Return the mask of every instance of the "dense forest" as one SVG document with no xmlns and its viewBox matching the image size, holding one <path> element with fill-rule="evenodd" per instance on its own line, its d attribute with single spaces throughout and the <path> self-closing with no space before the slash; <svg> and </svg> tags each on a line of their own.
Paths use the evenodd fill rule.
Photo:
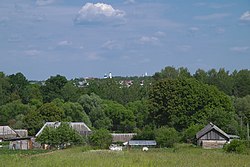
<svg viewBox="0 0 250 167">
<path fill-rule="evenodd" d="M 191 131 L 208 123 L 212 122 L 220 127 L 228 133 L 239 135 L 244 139 L 246 136 L 246 125 L 250 119 L 250 70 L 244 70 L 229 72 L 222 68 L 218 70 L 212 69 L 208 71 L 198 69 L 194 74 L 190 74 L 187 68 L 176 68 L 168 66 L 151 76 L 137 77 L 116 77 L 103 79 L 91 78 L 79 78 L 68 80 L 63 76 L 60 75 L 52 76 L 45 81 L 29 81 L 22 73 L 18 73 L 10 75 L 5 75 L 4 72 L 0 72 L 0 125 L 8 125 L 16 129 L 28 129 L 30 135 L 34 135 L 42 126 L 46 121 L 60 121 L 64 122 L 73 121 L 83 121 L 93 129 L 106 129 L 112 132 L 138 132 L 138 138 L 150 139 L 154 137 L 153 131 L 157 132 L 162 130 L 166 127 L 173 131 L 184 134 L 187 140 Z"/>
</svg>

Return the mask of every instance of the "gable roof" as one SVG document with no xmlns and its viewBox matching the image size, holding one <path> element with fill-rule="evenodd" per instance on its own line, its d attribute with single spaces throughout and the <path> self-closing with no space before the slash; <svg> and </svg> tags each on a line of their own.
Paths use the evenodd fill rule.
<svg viewBox="0 0 250 167">
<path fill-rule="evenodd" d="M 214 130 L 218 132 L 223 135 L 223 136 L 229 140 L 230 137 L 227 135 L 229 134 L 227 134 L 222 130 L 218 127 L 212 123 L 211 122 L 207 125 L 201 130 L 196 134 L 196 139 L 199 139 L 206 134 L 211 131 Z"/>
<path fill-rule="evenodd" d="M 83 132 L 91 132 L 91 129 L 83 122 L 68 122 L 68 123 L 70 126 L 71 127 L 77 131 L 81 134 L 83 134 Z M 35 136 L 36 137 L 40 135 L 46 126 L 47 127 L 56 128 L 60 126 L 61 124 L 61 122 L 46 122 L 43 126 Z"/>
<path fill-rule="evenodd" d="M 0 126 L 0 138 L 9 138 L 18 137 L 18 135 L 11 127 L 7 126 Z"/>
</svg>

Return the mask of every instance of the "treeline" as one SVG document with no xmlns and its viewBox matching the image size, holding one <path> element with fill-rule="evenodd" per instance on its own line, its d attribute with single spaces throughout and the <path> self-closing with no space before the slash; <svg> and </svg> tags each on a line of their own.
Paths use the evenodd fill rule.
<svg viewBox="0 0 250 167">
<path fill-rule="evenodd" d="M 222 91 L 229 96 L 242 97 L 249 95 L 250 95 L 250 71 L 247 69 L 236 71 L 236 70 L 231 73 L 223 68 L 222 68 L 217 71 L 216 69 L 212 69 L 207 71 L 200 69 L 198 69 L 192 76 L 190 73 L 187 68 L 183 68 L 183 67 L 177 69 L 173 67 L 168 66 L 161 70 L 161 72 L 156 72 L 153 77 L 156 80 L 167 78 L 175 79 L 178 78 L 194 78 L 199 81 L 203 83 L 216 86 L 218 89 Z"/>
<path fill-rule="evenodd" d="M 250 70 L 245 70 L 235 71 L 231 73 L 225 69 L 204 71 L 199 68 L 192 76 L 187 68 L 182 68 L 166 67 L 152 76 L 142 77 L 118 77 L 103 79 L 89 79 L 79 78 L 68 80 L 63 76 L 59 75 L 51 77 L 45 81 L 30 82 L 22 73 L 18 73 L 7 76 L 2 72 L 0 72 L 0 125 L 9 125 L 15 129 L 24 128 L 29 130 L 30 135 L 34 135 L 42 126 L 47 121 L 60 121 L 64 122 L 75 121 L 83 121 L 93 129 L 106 129 L 113 132 L 138 132 L 137 138 L 152 139 L 156 138 L 155 133 L 165 128 L 171 128 L 186 136 L 184 140 L 193 140 L 189 137 L 198 129 L 209 122 L 213 122 L 227 132 L 245 137 L 245 128 L 250 119 Z"/>
</svg>

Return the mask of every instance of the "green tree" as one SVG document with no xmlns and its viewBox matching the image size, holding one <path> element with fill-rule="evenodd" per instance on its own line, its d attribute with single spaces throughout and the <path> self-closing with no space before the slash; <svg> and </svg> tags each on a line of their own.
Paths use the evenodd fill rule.
<svg viewBox="0 0 250 167">
<path fill-rule="evenodd" d="M 134 130 L 135 126 L 135 119 L 132 111 L 128 109 L 126 109 L 123 105 L 116 102 L 112 101 L 105 100 L 104 105 L 104 109 L 105 113 L 112 121 L 112 125 L 111 130 L 113 131 L 126 132 L 130 132 Z"/>
<path fill-rule="evenodd" d="M 148 106 L 149 108 L 148 101 L 146 100 L 136 100 L 138 101 L 131 102 L 127 104 L 127 108 L 132 111 L 135 118 L 136 127 L 140 129 L 142 129 L 145 125 L 145 124 L 149 123 L 148 118 L 149 113 Z"/>
<path fill-rule="evenodd" d="M 41 134 L 37 137 L 36 141 L 40 142 L 42 144 L 47 144 L 53 147 L 57 147 L 59 146 L 65 148 L 67 144 L 74 145 L 82 144 L 84 142 L 83 138 L 80 134 L 70 127 L 68 123 L 61 123 L 61 124 L 58 128 L 46 127 L 45 128 Z"/>
<path fill-rule="evenodd" d="M 75 85 L 74 86 L 72 82 L 67 82 L 69 83 L 66 83 L 63 87 L 61 91 L 62 97 L 65 100 L 63 101 L 69 102 L 67 101 L 73 102 L 75 102 L 79 99 L 80 95 L 79 90 Z"/>
<path fill-rule="evenodd" d="M 203 83 L 208 83 L 208 76 L 207 72 L 201 69 L 199 69 L 195 72 L 194 77 L 194 78 Z"/>
<path fill-rule="evenodd" d="M 178 70 L 173 67 L 169 66 L 165 67 L 165 68 L 160 71 L 162 72 L 158 72 L 153 75 L 153 78 L 156 80 L 167 78 L 171 79 L 175 79 L 178 78 L 179 74 Z"/>
<path fill-rule="evenodd" d="M 42 105 L 37 111 L 41 116 L 43 121 L 48 122 L 50 122 L 61 121 L 64 115 L 64 111 L 60 108 L 58 107 L 53 103 L 46 103 Z"/>
<path fill-rule="evenodd" d="M 236 122 L 235 119 L 235 112 L 230 98 L 220 91 L 213 86 L 209 86 L 201 83 L 193 79 L 166 79 L 155 84 L 152 88 L 150 95 L 151 113 L 150 112 L 151 119 L 155 121 L 156 126 L 165 126 L 174 127 L 180 131 L 184 129 L 192 124 L 207 124 L 208 122 L 215 121 L 219 127 L 227 129 L 231 124 Z M 215 115 L 219 117 L 215 117 Z"/>
<path fill-rule="evenodd" d="M 79 103 L 67 102 L 65 104 L 64 102 L 62 106 L 61 106 L 64 111 L 65 116 L 67 121 L 74 122 L 84 122 L 87 126 L 91 127 L 92 125 L 89 117 L 85 112 L 83 109 L 83 108 Z"/>
<path fill-rule="evenodd" d="M 24 128 L 27 129 L 30 136 L 34 136 L 40 129 L 43 125 L 44 124 L 44 120 L 42 119 L 42 115 L 38 112 L 36 110 L 32 110 L 28 112 L 25 116 L 23 121 L 24 123 Z"/>
<path fill-rule="evenodd" d="M 95 131 L 90 135 L 89 140 L 90 144 L 99 148 L 104 149 L 108 148 L 112 142 L 112 137 L 108 130 L 104 129 L 100 129 Z"/>
<path fill-rule="evenodd" d="M 11 86 L 8 80 L 8 79 L 3 72 L 0 72 L 0 106 L 7 103 L 8 101 L 9 103 L 10 98 L 9 93 L 10 95 L 10 88 Z"/>
<path fill-rule="evenodd" d="M 147 125 L 141 130 L 137 130 L 137 135 L 134 136 L 133 139 L 138 140 L 155 140 L 155 128 L 148 125 Z"/>
<path fill-rule="evenodd" d="M 247 95 L 250 95 L 250 70 L 241 70 L 238 72 L 239 73 L 235 72 L 233 77 L 234 79 L 234 83 L 233 94 L 237 97 L 243 97 Z"/>
<path fill-rule="evenodd" d="M 194 124 L 190 125 L 187 129 L 186 128 L 183 132 L 182 140 L 185 142 L 190 143 L 194 143 L 195 145 L 196 139 L 196 133 L 200 131 L 204 126 L 205 125 L 197 124 Z"/>
<path fill-rule="evenodd" d="M 98 129 L 102 128 L 109 129 L 111 126 L 111 120 L 108 118 L 103 109 L 103 101 L 100 97 L 93 93 L 90 95 L 84 94 L 79 98 L 78 103 L 80 103 L 83 108 L 84 112 L 89 115 L 90 120 L 93 126 L 94 127 Z"/>
<path fill-rule="evenodd" d="M 16 122 L 17 121 L 16 118 L 18 115 L 25 115 L 30 111 L 30 107 L 28 105 L 22 104 L 20 100 L 16 101 L 14 101 L 1 106 L 0 107 L 0 124 L 3 125 L 14 125 Z M 20 119 L 19 120 L 20 122 Z"/>
<path fill-rule="evenodd" d="M 11 86 L 12 100 L 24 99 L 23 98 L 23 93 L 25 88 L 29 83 L 25 76 L 22 73 L 18 72 L 18 73 L 10 75 L 9 77 L 9 81 Z"/>
<path fill-rule="evenodd" d="M 155 132 L 155 138 L 158 146 L 163 147 L 173 147 L 174 143 L 180 142 L 179 141 L 180 139 L 179 134 L 174 128 L 162 127 L 158 129 Z"/>
<path fill-rule="evenodd" d="M 58 75 L 57 76 L 53 76 L 48 79 L 45 81 L 45 85 L 41 87 L 42 92 L 43 96 L 44 102 L 51 102 L 53 99 L 58 98 L 62 98 L 62 90 L 65 85 L 68 81 L 67 81 L 66 77 Z"/>
<path fill-rule="evenodd" d="M 30 84 L 26 86 L 23 91 L 23 97 L 22 99 L 23 103 L 27 104 L 28 103 L 33 99 L 36 99 L 42 101 L 43 99 L 42 94 L 40 90 L 40 86 L 36 84 Z"/>
</svg>

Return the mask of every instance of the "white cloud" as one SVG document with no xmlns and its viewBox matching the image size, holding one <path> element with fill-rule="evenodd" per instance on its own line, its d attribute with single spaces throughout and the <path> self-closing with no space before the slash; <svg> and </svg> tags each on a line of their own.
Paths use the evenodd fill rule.
<svg viewBox="0 0 250 167">
<path fill-rule="evenodd" d="M 60 46 L 68 46 L 72 45 L 72 42 L 71 41 L 63 40 L 65 41 L 61 41 L 57 44 Z"/>
<path fill-rule="evenodd" d="M 222 19 L 231 15 L 227 13 L 214 13 L 214 14 L 199 16 L 195 16 L 194 19 L 199 20 L 215 20 Z"/>
<path fill-rule="evenodd" d="M 119 21 L 123 21 L 125 14 L 125 12 L 117 9 L 115 9 L 110 5 L 102 3 L 95 3 L 97 4 L 90 3 L 86 3 L 79 11 L 74 21 L 76 24 L 80 24 L 99 23 L 112 22 Z"/>
<path fill-rule="evenodd" d="M 56 0 L 37 0 L 36 3 L 38 6 L 42 6 L 51 4 Z"/>
<path fill-rule="evenodd" d="M 102 48 L 105 48 L 111 50 L 116 49 L 120 49 L 121 48 L 121 44 L 120 46 L 117 41 L 111 40 L 109 40 L 105 42 L 102 46 Z"/>
<path fill-rule="evenodd" d="M 250 12 L 248 11 L 243 14 L 242 15 L 240 18 L 240 20 L 245 21 L 250 21 Z"/>
<path fill-rule="evenodd" d="M 230 48 L 231 51 L 238 52 L 245 52 L 249 50 L 250 48 L 250 47 L 246 46 L 240 46 L 242 47 L 237 46 L 235 47 Z"/>
<path fill-rule="evenodd" d="M 142 36 L 139 40 L 139 42 L 140 44 L 153 43 L 153 44 L 157 42 L 158 40 L 158 38 L 154 37 Z"/>
</svg>

